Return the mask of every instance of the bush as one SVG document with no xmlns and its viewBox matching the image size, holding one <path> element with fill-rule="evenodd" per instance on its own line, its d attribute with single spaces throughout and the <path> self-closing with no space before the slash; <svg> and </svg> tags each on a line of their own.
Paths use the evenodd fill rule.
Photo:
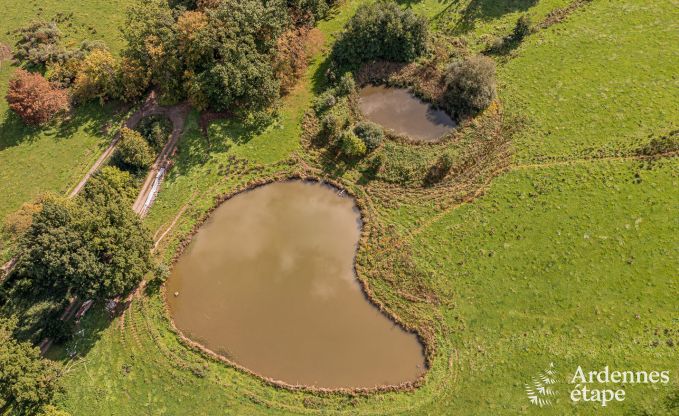
<svg viewBox="0 0 679 416">
<path fill-rule="evenodd" d="M 531 30 L 531 21 L 530 17 L 526 15 L 522 15 L 522 16 L 518 18 L 512 34 L 513 40 L 520 41 L 530 34 Z"/>
<path fill-rule="evenodd" d="M 304 73 L 308 65 L 308 53 L 306 49 L 306 41 L 308 34 L 308 28 L 303 28 L 285 31 L 277 40 L 275 59 L 274 65 L 275 67 L 276 78 L 280 80 L 281 93 L 287 93 L 293 88 Z"/>
<path fill-rule="evenodd" d="M 366 154 L 367 150 L 365 143 L 357 136 L 350 130 L 346 130 L 341 134 L 339 143 L 342 153 L 349 158 L 355 158 L 360 157 Z"/>
<path fill-rule="evenodd" d="M 14 55 L 16 59 L 30 66 L 39 67 L 44 67 L 47 63 L 59 61 L 63 57 L 65 50 L 60 46 L 61 34 L 55 22 L 36 21 L 15 31 L 20 36 L 17 41 Z"/>
<path fill-rule="evenodd" d="M 372 122 L 363 121 L 356 124 L 354 128 L 354 132 L 364 143 L 368 151 L 372 151 L 376 149 L 382 142 L 384 138 L 384 133 L 382 127 Z"/>
<path fill-rule="evenodd" d="M 326 137 L 326 142 L 331 143 L 338 139 L 342 132 L 348 124 L 348 119 L 347 115 L 343 112 L 339 111 L 332 111 L 323 117 L 321 121 L 322 133 Z"/>
<path fill-rule="evenodd" d="M 409 9 L 402 10 L 396 2 L 382 0 L 375 3 L 360 6 L 354 16 L 349 20 L 334 46 L 332 53 L 332 58 L 340 67 L 346 65 L 353 66 L 369 60 L 383 60 L 399 62 L 409 62 L 421 55 L 426 49 L 428 34 L 427 22 L 425 18 L 417 15 Z"/>
<path fill-rule="evenodd" d="M 449 152 L 444 152 L 437 160 L 435 164 L 431 167 L 427 174 L 425 178 L 425 185 L 431 185 L 441 181 L 450 172 L 454 165 L 456 160 L 454 156 Z"/>
<path fill-rule="evenodd" d="M 453 64 L 448 68 L 446 78 L 446 89 L 443 99 L 443 105 L 450 114 L 460 117 L 474 115 L 488 107 L 495 97 L 496 93 L 495 70 L 495 65 L 492 59 L 479 54 L 464 61 L 459 61 Z"/>
<path fill-rule="evenodd" d="M 150 116 L 141 120 L 141 121 L 137 127 L 137 130 L 157 152 L 163 148 L 171 135 L 172 127 L 170 120 L 163 116 Z"/>
<path fill-rule="evenodd" d="M 316 114 L 320 114 L 328 110 L 337 104 L 337 98 L 335 95 L 335 91 L 331 89 L 324 92 L 318 97 L 314 100 L 313 107 Z"/>
<path fill-rule="evenodd" d="M 116 149 L 114 159 L 121 167 L 129 169 L 133 171 L 138 171 L 149 167 L 154 162 L 154 155 L 150 146 L 140 133 L 124 127 L 121 131 L 121 137 Z"/>
<path fill-rule="evenodd" d="M 41 74 L 33 74 L 21 69 L 17 69 L 10 80 L 8 91 L 6 98 L 10 109 L 16 113 L 26 124 L 33 125 L 40 125 L 46 123 L 55 117 L 56 115 L 69 109 L 69 103 L 67 91 L 53 87 Z"/>
<path fill-rule="evenodd" d="M 342 96 L 346 96 L 351 94 L 356 91 L 356 83 L 353 76 L 350 72 L 346 72 L 340 79 L 337 85 L 336 89 L 337 95 Z"/>
</svg>

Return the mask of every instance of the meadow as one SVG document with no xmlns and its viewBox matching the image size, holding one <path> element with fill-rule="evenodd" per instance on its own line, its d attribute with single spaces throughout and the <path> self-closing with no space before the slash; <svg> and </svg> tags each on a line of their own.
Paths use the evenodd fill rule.
<svg viewBox="0 0 679 416">
<path fill-rule="evenodd" d="M 529 404 L 524 385 L 553 362 L 562 379 L 579 365 L 594 371 L 607 366 L 623 369 L 671 370 L 670 385 L 628 385 L 626 402 L 609 404 L 608 414 L 671 415 L 679 410 L 679 325 L 676 300 L 679 295 L 677 236 L 679 232 L 679 161 L 676 157 L 640 158 L 637 149 L 677 128 L 679 105 L 675 97 L 679 16 L 671 1 L 605 0 L 583 4 L 561 22 L 535 32 L 508 55 L 497 57 L 500 106 L 504 119 L 521 124 L 511 135 L 511 157 L 494 176 L 483 177 L 464 198 L 408 196 L 411 190 L 360 181 L 360 172 L 348 168 L 335 176 L 369 207 L 370 222 L 387 237 L 359 248 L 358 263 L 376 297 L 407 321 L 432 327 L 437 350 L 424 385 L 414 391 L 359 395 L 323 394 L 279 389 L 185 347 L 170 328 L 159 283 L 152 281 L 121 316 L 110 319 L 100 305 L 87 315 L 73 341 L 51 350 L 49 356 L 67 363 L 58 405 L 72 414 L 165 415 L 190 414 L 414 414 L 431 415 L 598 414 L 601 409 L 593 403 L 572 405 L 564 382 L 553 406 L 541 408 Z M 317 26 L 324 46 L 315 52 L 305 77 L 282 102 L 278 118 L 261 129 L 232 120 L 215 121 L 203 136 L 197 112 L 190 114 L 174 163 L 145 222 L 160 240 L 156 255 L 168 262 L 183 238 L 214 204 L 214 198 L 261 178 L 307 170 L 331 176 L 302 142 L 304 115 L 324 86 L 325 59 L 336 34 L 362 1 L 348 0 Z M 58 139 L 59 127 L 32 135 L 17 124 L 0 137 L 17 137 L 11 146 L 0 146 L 1 214 L 7 214 L 43 190 L 66 191 L 97 156 L 108 137 L 99 128 L 112 120 L 108 108 L 87 107 L 84 122 L 66 138 Z M 568 0 L 518 0 L 501 7 L 489 0 L 450 2 L 423 0 L 398 2 L 427 16 L 433 29 L 444 35 L 463 37 L 473 51 L 481 51 L 492 37 L 510 33 L 517 18 L 526 12 L 537 24 Z M 92 24 L 116 51 L 121 47 L 113 26 L 123 18 L 121 5 L 110 5 L 107 23 L 74 2 L 48 2 L 40 7 L 57 12 L 71 7 L 82 27 Z M 428 164 L 437 158 L 436 149 L 403 158 L 404 163 Z M 0 25 L 21 25 L 25 18 L 16 14 Z M 397 152 L 406 145 L 394 145 L 386 151 Z M 1 70 L 0 79 L 6 80 L 8 69 Z"/>
</svg>

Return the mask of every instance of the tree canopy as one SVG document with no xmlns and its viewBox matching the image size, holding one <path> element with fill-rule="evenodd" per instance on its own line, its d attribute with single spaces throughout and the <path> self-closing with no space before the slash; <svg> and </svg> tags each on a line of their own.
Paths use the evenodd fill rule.
<svg viewBox="0 0 679 416">
<path fill-rule="evenodd" d="M 129 175 L 108 168 L 100 172 L 86 185 L 83 195 L 74 200 L 52 197 L 43 201 L 42 210 L 34 215 L 31 225 L 20 239 L 21 258 L 17 267 L 18 277 L 35 289 L 48 289 L 54 287 L 70 287 L 72 292 L 86 298 L 109 298 L 126 293 L 135 287 L 152 267 L 150 252 L 152 242 L 148 232 L 139 219 L 130 208 L 132 194 L 127 188 L 130 182 Z"/>
<path fill-rule="evenodd" d="M 41 358 L 39 350 L 28 342 L 18 342 L 12 335 L 16 323 L 12 320 L 0 318 L 0 409 L 10 406 L 20 414 L 34 414 L 40 411 L 41 407 L 50 402 L 58 388 L 57 382 L 60 371 L 60 364 Z"/>
<path fill-rule="evenodd" d="M 365 4 L 359 7 L 355 15 L 348 21 L 333 48 L 332 55 L 334 62 L 340 66 L 348 65 L 353 66 L 369 60 L 382 60 L 398 62 L 410 62 L 425 52 L 428 38 L 428 28 L 426 19 L 416 14 L 409 9 L 402 10 L 396 2 L 381 0 L 371 4 Z"/>
<path fill-rule="evenodd" d="M 278 37 L 299 20 L 307 22 L 323 15 L 329 6 L 325 0 L 292 1 L 276 0 L 224 0 L 216 2 L 199 2 L 191 1 L 175 2 L 175 9 L 162 0 L 153 0 L 133 6 L 124 29 L 124 36 L 128 43 L 124 56 L 131 61 L 150 69 L 150 82 L 167 96 L 177 100 L 188 98 L 197 109 L 212 108 L 216 110 L 239 108 L 250 110 L 260 110 L 270 106 L 279 97 L 281 88 L 275 72 Z"/>
</svg>

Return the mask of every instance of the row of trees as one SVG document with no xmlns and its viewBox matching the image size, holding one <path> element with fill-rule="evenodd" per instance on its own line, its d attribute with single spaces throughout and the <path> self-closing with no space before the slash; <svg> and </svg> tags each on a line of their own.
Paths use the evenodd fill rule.
<svg viewBox="0 0 679 416">
<path fill-rule="evenodd" d="M 326 14 L 334 0 L 244 0 L 182 0 L 169 3 L 165 0 L 152 0 L 139 3 L 130 9 L 123 33 L 128 45 L 120 57 L 114 57 L 102 42 L 85 41 L 76 48 L 68 49 L 61 44 L 62 36 L 55 22 L 35 22 L 15 32 L 19 36 L 13 56 L 34 75 L 19 69 L 12 79 L 7 97 L 10 107 L 28 124 L 37 125 L 47 123 L 60 113 L 68 110 L 70 102 L 79 103 L 94 100 L 102 102 L 113 99 L 134 102 L 150 87 L 158 88 L 169 101 L 188 99 L 199 110 L 210 108 L 220 111 L 230 109 L 261 110 L 269 107 L 296 82 L 307 64 L 304 40 L 310 26 Z"/>
<path fill-rule="evenodd" d="M 216 2 L 202 2 L 186 1 L 178 2 L 181 7 L 170 8 L 164 0 L 153 0 L 135 6 L 129 15 L 123 32 L 129 46 L 123 53 L 124 57 L 149 70 L 150 83 L 168 96 L 177 99 L 188 98 L 197 109 L 211 108 L 218 110 L 238 108 L 260 110 L 271 106 L 281 94 L 281 74 L 295 68 L 297 60 L 304 59 L 298 47 L 294 47 L 295 31 L 311 23 L 327 11 L 330 3 L 321 0 L 273 1 L 251 0 L 223 0 Z"/>
</svg>

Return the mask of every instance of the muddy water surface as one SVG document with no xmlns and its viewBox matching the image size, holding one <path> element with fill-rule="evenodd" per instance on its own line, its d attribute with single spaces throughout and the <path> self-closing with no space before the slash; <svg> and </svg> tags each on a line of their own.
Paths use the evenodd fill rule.
<svg viewBox="0 0 679 416">
<path fill-rule="evenodd" d="M 442 136 L 455 127 L 456 123 L 442 110 L 435 109 L 429 104 L 416 97 L 406 89 L 394 88 L 382 86 L 368 86 L 361 89 L 360 95 L 359 106 L 366 118 L 398 133 L 406 135 L 414 139 L 427 142 L 437 141 Z"/>
<path fill-rule="evenodd" d="M 415 380 L 424 370 L 423 349 L 416 336 L 403 330 L 375 308 L 364 295 L 354 275 L 353 261 L 360 232 L 360 216 L 351 198 L 339 195 L 336 189 L 316 183 L 291 181 L 271 184 L 237 195 L 220 206 L 195 236 L 177 263 L 167 283 L 167 295 L 171 314 L 177 326 L 184 334 L 239 364 L 264 376 L 290 383 L 332 388 L 389 385 Z"/>
</svg>

